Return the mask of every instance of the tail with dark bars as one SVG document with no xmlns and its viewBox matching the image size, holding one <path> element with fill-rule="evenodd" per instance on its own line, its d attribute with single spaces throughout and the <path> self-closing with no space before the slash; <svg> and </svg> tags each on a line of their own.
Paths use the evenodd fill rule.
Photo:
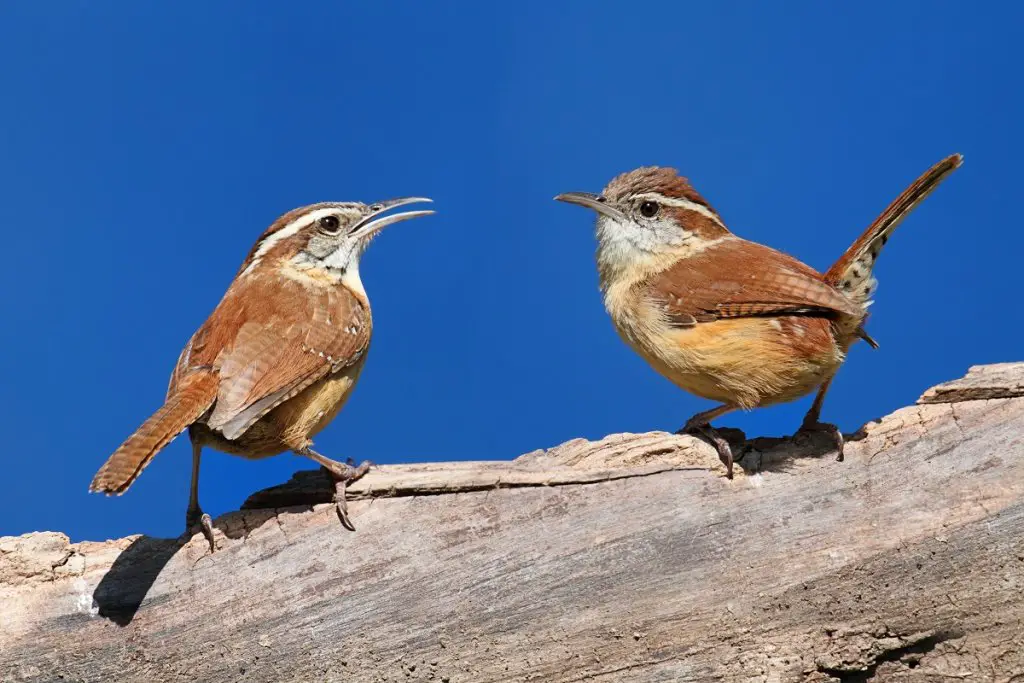
<svg viewBox="0 0 1024 683">
<path fill-rule="evenodd" d="M 218 381 L 215 375 L 203 373 L 197 376 L 168 398 L 164 405 L 158 410 L 131 436 L 109 458 L 95 475 L 89 490 L 109 494 L 122 494 L 135 480 L 158 452 L 209 410 L 217 396 Z"/>
<path fill-rule="evenodd" d="M 873 267 L 882 248 L 905 217 L 962 163 L 963 157 L 959 154 L 953 154 L 934 165 L 898 196 L 824 275 L 825 281 L 836 287 L 856 303 L 866 308 L 877 285 L 873 272 Z"/>
</svg>

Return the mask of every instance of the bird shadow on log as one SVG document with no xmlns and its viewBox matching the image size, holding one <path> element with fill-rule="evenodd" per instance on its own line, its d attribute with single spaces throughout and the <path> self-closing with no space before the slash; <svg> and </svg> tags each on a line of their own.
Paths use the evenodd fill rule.
<svg viewBox="0 0 1024 683">
<path fill-rule="evenodd" d="M 168 539 L 140 536 L 117 557 L 94 591 L 93 596 L 99 615 L 121 626 L 126 626 L 131 622 L 148 592 L 167 563 L 188 540 L 185 536 L 174 539 Z"/>
<path fill-rule="evenodd" d="M 836 444 L 831 435 L 824 432 L 813 432 L 801 433 L 786 437 L 758 437 L 748 440 L 741 430 L 733 428 L 719 428 L 719 433 L 729 442 L 734 454 L 736 466 L 743 469 L 748 475 L 763 472 L 788 472 L 794 470 L 796 461 L 837 455 Z M 865 426 L 850 434 L 843 434 L 844 442 L 848 444 L 866 438 Z"/>
<path fill-rule="evenodd" d="M 145 598 L 165 566 L 195 535 L 190 532 L 176 538 L 156 538 L 142 535 L 135 540 L 118 556 L 92 593 L 99 615 L 121 626 L 130 624 Z M 289 482 L 252 494 L 244 503 L 239 513 L 230 513 L 214 521 L 215 527 L 228 538 L 238 540 L 276 517 L 276 508 L 287 507 L 295 511 L 310 509 L 318 503 L 328 503 L 333 500 L 334 484 L 326 469 L 298 471 Z"/>
<path fill-rule="evenodd" d="M 333 502 L 335 487 L 333 479 L 324 467 L 314 470 L 302 470 L 294 473 L 289 481 L 257 492 L 249 496 L 241 506 L 241 510 L 257 510 L 273 508 L 291 508 L 314 505 Z"/>
<path fill-rule="evenodd" d="M 162 570 L 171 560 L 195 535 L 190 532 L 176 538 L 159 538 L 140 536 L 120 554 L 96 587 L 93 598 L 98 608 L 98 614 L 121 626 L 126 626 L 131 622 Z M 334 483 L 325 469 L 297 471 L 289 482 L 253 493 L 245 502 L 238 513 L 230 513 L 215 520 L 214 527 L 228 538 L 235 540 L 242 538 L 277 516 L 276 508 L 288 508 L 294 511 L 310 510 L 318 503 L 329 503 L 333 501 Z"/>
</svg>

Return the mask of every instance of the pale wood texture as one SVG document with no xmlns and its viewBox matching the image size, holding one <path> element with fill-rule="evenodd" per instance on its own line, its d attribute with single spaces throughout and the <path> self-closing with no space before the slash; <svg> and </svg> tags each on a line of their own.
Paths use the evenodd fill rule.
<svg viewBox="0 0 1024 683">
<path fill-rule="evenodd" d="M 731 436 L 742 457 L 734 481 L 727 481 L 711 446 L 693 438 L 666 434 L 614 435 L 596 443 L 577 440 L 509 462 L 445 463 L 381 467 L 352 487 L 351 511 L 358 532 L 344 532 L 329 502 L 330 484 L 320 472 L 300 473 L 291 483 L 253 495 L 244 510 L 217 519 L 218 553 L 210 555 L 203 539 L 132 538 L 71 544 L 63 534 L 48 532 L 0 538 L 0 679 L 15 681 L 605 681 L 1021 681 L 1024 669 L 1024 363 L 973 368 L 966 378 L 928 390 L 921 401 L 851 434 L 846 463 L 836 463 L 824 437 L 804 442 Z"/>
</svg>

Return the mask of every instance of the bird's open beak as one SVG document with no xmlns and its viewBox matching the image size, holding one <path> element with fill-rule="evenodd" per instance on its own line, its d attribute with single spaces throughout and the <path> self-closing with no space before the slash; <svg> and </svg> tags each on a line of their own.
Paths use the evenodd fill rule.
<svg viewBox="0 0 1024 683">
<path fill-rule="evenodd" d="M 417 197 L 403 197 L 380 202 L 370 205 L 370 213 L 356 224 L 349 233 L 351 238 L 362 240 L 371 238 L 383 228 L 398 222 L 435 213 L 431 210 L 423 210 L 386 214 L 389 210 L 406 205 L 418 203 L 429 203 L 433 201 L 429 198 Z"/>
<path fill-rule="evenodd" d="M 627 221 L 627 217 L 617 209 L 608 205 L 606 199 L 602 196 L 591 193 L 581 192 L 569 192 L 557 195 L 554 199 L 560 201 L 585 207 L 593 210 L 618 222 L 623 222 Z"/>
</svg>

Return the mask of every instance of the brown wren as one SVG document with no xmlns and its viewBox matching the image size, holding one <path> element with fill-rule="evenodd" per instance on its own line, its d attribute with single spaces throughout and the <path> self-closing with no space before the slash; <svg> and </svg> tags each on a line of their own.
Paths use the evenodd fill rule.
<svg viewBox="0 0 1024 683">
<path fill-rule="evenodd" d="M 643 167 L 613 178 L 601 195 L 579 192 L 560 194 L 555 199 L 597 211 L 597 262 L 605 306 L 622 338 L 658 372 L 686 391 L 722 404 L 693 416 L 679 432 L 702 434 L 713 443 L 732 478 L 733 458 L 729 444 L 709 423 L 727 412 L 791 401 L 818 390 L 800 431 L 827 431 L 835 439 L 839 461 L 843 453 L 843 436 L 836 426 L 819 422 L 823 399 L 850 346 L 859 338 L 877 347 L 864 328 L 876 282 L 872 272 L 878 254 L 900 222 L 963 161 L 956 153 L 937 163 L 903 191 L 824 274 L 777 250 L 740 238 L 728 230 L 718 212 L 673 168 Z"/>
<path fill-rule="evenodd" d="M 199 524 L 213 551 L 215 547 L 210 517 L 201 511 L 198 500 L 199 461 L 203 446 L 251 459 L 268 457 L 288 451 L 312 459 L 328 470 L 336 482 L 335 501 L 342 526 L 354 530 L 346 510 L 345 485 L 368 471 L 369 461 L 356 467 L 332 460 L 312 450 L 312 438 L 337 415 L 354 388 L 365 361 L 372 331 L 370 304 L 359 275 L 359 259 L 371 240 L 387 225 L 434 213 L 430 211 L 386 212 L 398 207 L 432 200 L 412 197 L 369 204 L 354 202 L 312 204 L 280 216 L 254 244 L 218 306 L 185 346 L 172 373 L 165 403 L 107 459 L 92 481 L 89 491 L 122 494 L 160 450 L 188 428 L 193 453 L 190 497 L 186 517 L 187 530 Z"/>
</svg>

